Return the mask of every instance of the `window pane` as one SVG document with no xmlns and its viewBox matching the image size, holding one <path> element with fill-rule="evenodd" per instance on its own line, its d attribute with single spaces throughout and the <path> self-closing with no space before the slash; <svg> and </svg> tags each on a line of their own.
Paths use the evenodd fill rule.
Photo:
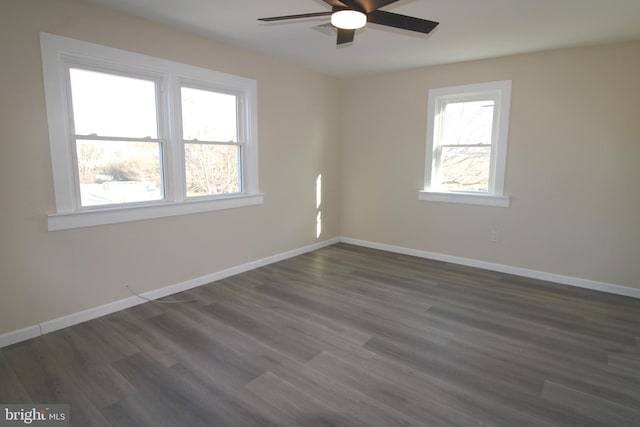
<svg viewBox="0 0 640 427">
<path fill-rule="evenodd" d="M 459 102 L 451 102 L 446 104 L 443 112 L 444 116 L 439 143 L 440 145 L 477 144 L 491 144 L 492 140 L 492 128 L 494 104 L 494 100 L 480 100 L 482 101 Z"/>
<path fill-rule="evenodd" d="M 156 95 L 155 82 L 151 81 L 79 69 L 70 69 L 70 73 L 75 133 L 79 135 L 85 135 L 96 134 L 102 136 L 140 138 L 148 137 L 153 138 L 158 138 Z"/>
<path fill-rule="evenodd" d="M 240 147 L 233 145 L 218 145 L 186 143 L 185 150 L 186 184 L 188 197 L 234 193 L 240 192 L 239 167 Z"/>
<path fill-rule="evenodd" d="M 484 192 L 488 192 L 488 187 L 490 164 L 490 147 L 443 147 L 442 152 L 440 170 L 441 174 L 440 181 L 443 190 L 450 191 L 463 191 Z"/>
<path fill-rule="evenodd" d="M 78 140 L 76 144 L 77 148 L 78 168 L 82 206 L 91 206 L 162 200 L 163 196 L 163 191 L 161 167 L 161 148 L 159 143 L 95 141 Z"/>
<path fill-rule="evenodd" d="M 232 95 L 197 89 L 181 87 L 182 105 L 183 131 L 183 139 L 190 140 L 225 142 L 237 142 L 237 101 L 236 96 Z"/>
</svg>

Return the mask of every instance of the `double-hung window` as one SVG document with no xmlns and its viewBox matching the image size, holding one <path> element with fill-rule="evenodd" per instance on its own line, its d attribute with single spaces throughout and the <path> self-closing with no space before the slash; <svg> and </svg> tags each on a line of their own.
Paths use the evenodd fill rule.
<svg viewBox="0 0 640 427">
<path fill-rule="evenodd" d="M 77 176 L 79 209 L 93 207 L 164 200 L 163 161 L 167 138 L 159 133 L 158 106 L 158 83 L 151 78 L 117 74 L 103 70 L 99 71 L 70 63 L 68 68 L 70 88 L 70 144 L 75 165 L 74 175 Z"/>
<path fill-rule="evenodd" d="M 242 184 L 240 177 L 242 152 L 242 137 L 239 133 L 238 120 L 238 95 L 218 92 L 211 90 L 182 86 L 181 91 L 182 134 L 181 138 L 184 147 L 186 188 L 187 197 L 193 197 L 240 193 Z"/>
<path fill-rule="evenodd" d="M 506 150 L 509 116 L 511 81 L 495 82 L 429 90 L 428 118 L 427 157 L 425 172 L 425 188 L 420 193 L 420 200 L 481 204 L 495 206 L 509 206 L 509 198 L 503 194 L 506 159 Z"/>
<path fill-rule="evenodd" d="M 262 203 L 262 196 L 258 191 L 256 114 L 257 108 L 256 81 L 188 65 L 43 33 L 41 40 L 56 208 L 48 217 L 49 230 L 80 227 L 200 212 Z"/>
</svg>

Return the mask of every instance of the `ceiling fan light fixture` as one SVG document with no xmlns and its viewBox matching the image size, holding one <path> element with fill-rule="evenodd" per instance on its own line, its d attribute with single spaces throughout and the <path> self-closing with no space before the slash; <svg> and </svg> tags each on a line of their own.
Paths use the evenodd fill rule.
<svg viewBox="0 0 640 427">
<path fill-rule="evenodd" d="M 367 16 L 363 13 L 359 11 L 353 10 L 341 10 L 334 12 L 331 16 L 331 24 L 336 27 L 340 29 L 346 29 L 350 30 L 357 29 L 361 28 L 365 26 L 367 22 Z"/>
</svg>

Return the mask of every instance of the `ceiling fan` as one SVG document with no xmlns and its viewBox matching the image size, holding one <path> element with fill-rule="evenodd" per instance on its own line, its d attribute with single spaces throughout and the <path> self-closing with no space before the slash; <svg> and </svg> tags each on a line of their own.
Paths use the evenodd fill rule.
<svg viewBox="0 0 640 427">
<path fill-rule="evenodd" d="M 258 21 L 268 22 L 326 16 L 331 16 L 331 24 L 337 28 L 337 45 L 353 42 L 356 29 L 364 27 L 367 22 L 412 31 L 428 34 L 440 23 L 424 19 L 378 10 L 382 7 L 394 3 L 400 0 L 322 0 L 332 7 L 331 11 L 262 18 Z"/>
</svg>

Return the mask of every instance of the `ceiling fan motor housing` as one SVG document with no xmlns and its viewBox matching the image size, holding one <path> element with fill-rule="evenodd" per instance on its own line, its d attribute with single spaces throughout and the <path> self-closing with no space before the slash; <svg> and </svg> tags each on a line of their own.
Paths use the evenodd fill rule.
<svg viewBox="0 0 640 427">
<path fill-rule="evenodd" d="M 368 21 L 380 25 L 428 34 L 440 23 L 423 19 L 380 10 L 380 8 L 396 2 L 399 0 L 322 0 L 332 7 L 331 11 L 272 17 L 258 19 L 264 22 L 268 22 L 325 16 L 331 16 L 331 23 L 338 29 L 337 40 L 338 45 L 354 41 L 356 29 L 364 27 Z"/>
</svg>

